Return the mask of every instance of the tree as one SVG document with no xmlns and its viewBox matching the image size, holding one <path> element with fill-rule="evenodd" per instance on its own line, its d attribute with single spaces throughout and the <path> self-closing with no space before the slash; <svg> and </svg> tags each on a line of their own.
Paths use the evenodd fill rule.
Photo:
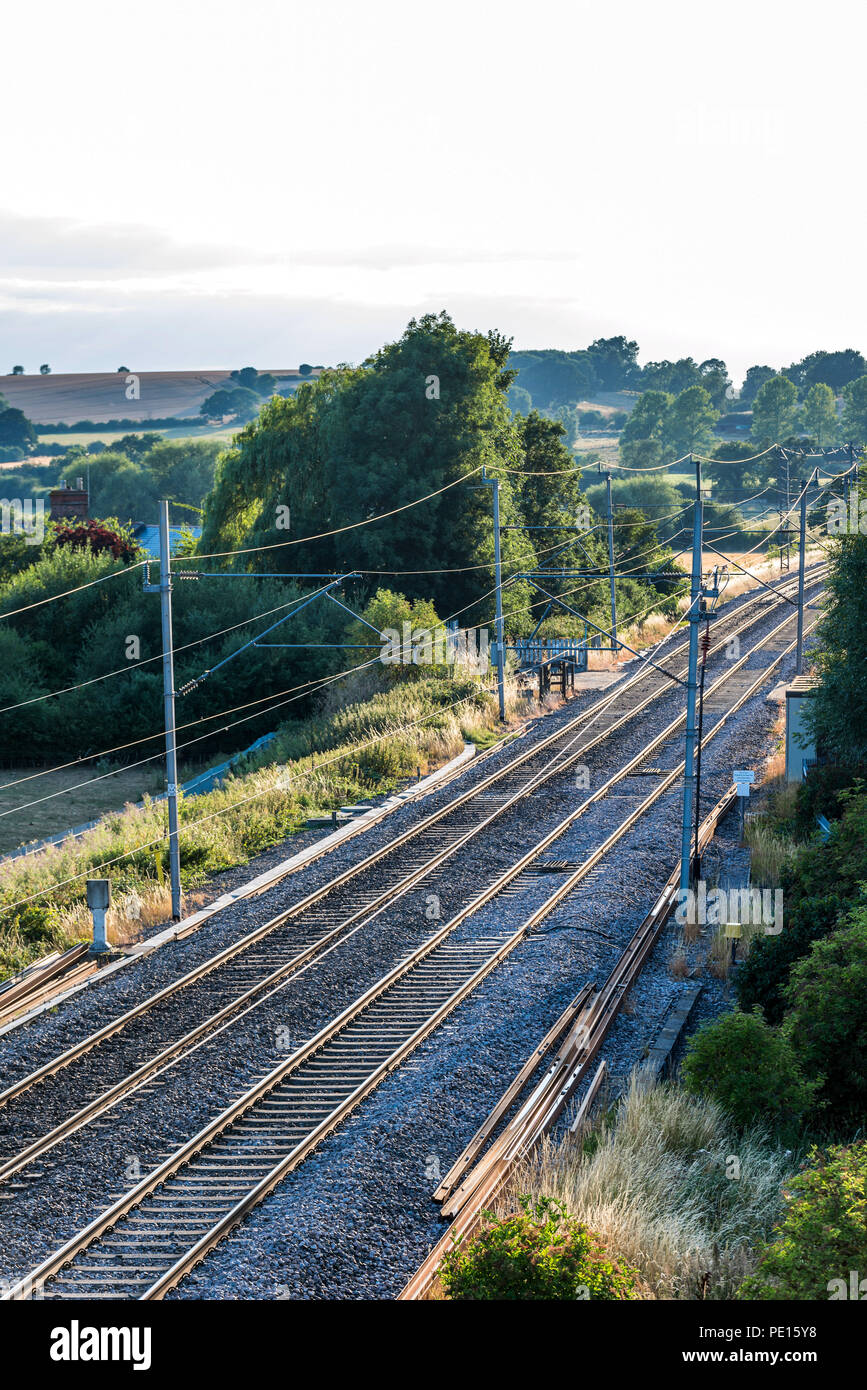
<svg viewBox="0 0 867 1390">
<path fill-rule="evenodd" d="M 508 365 L 510 344 L 498 335 L 460 332 L 446 313 L 411 321 L 401 338 L 375 352 L 366 366 L 333 368 L 289 397 L 266 401 L 257 420 L 236 436 L 236 448 L 223 454 L 214 489 L 207 503 L 202 549 L 225 549 L 246 537 L 253 546 L 286 538 L 274 525 L 278 507 L 291 503 L 293 535 L 310 536 L 344 527 L 351 529 L 304 544 L 305 570 L 411 571 L 401 585 L 409 598 L 429 597 L 444 616 L 485 594 L 492 584 L 493 538 L 490 490 L 454 485 L 482 466 L 525 468 L 520 432 L 505 399 L 514 374 Z M 531 567 L 536 556 L 525 534 L 503 530 L 503 564 L 519 570 Z M 520 522 L 513 484 L 508 473 L 499 483 L 503 527 Z M 513 586 L 516 610 L 528 599 L 527 586 Z M 378 524 L 358 524 L 402 506 L 407 507 Z M 284 564 L 278 552 L 267 552 L 262 566 Z M 421 506 L 405 506 L 425 494 L 436 494 Z"/>
<path fill-rule="evenodd" d="M 129 373 L 129 368 L 126 366 L 120 366 L 116 369 L 118 374 L 125 373 Z"/>
<path fill-rule="evenodd" d="M 305 377 L 309 376 L 313 372 L 313 367 L 307 363 L 301 363 L 298 368 L 299 374 Z"/>
<path fill-rule="evenodd" d="M 640 371 L 637 365 L 638 343 L 621 335 L 616 337 L 595 339 L 586 351 L 591 360 L 601 389 L 608 391 L 621 390 L 634 386 L 639 379 Z"/>
<path fill-rule="evenodd" d="M 816 1086 L 805 1081 L 795 1051 L 787 1037 L 766 1023 L 759 1010 L 751 1012 L 729 1011 L 703 1026 L 689 1038 L 681 1070 L 683 1083 L 689 1092 L 709 1096 L 717 1100 L 740 1128 L 767 1120 L 783 1124 L 799 1119 L 809 1108 Z"/>
<path fill-rule="evenodd" d="M 7 408 L 0 413 L 0 447 L 11 447 L 27 449 L 36 442 L 37 437 L 35 428 L 19 408 Z"/>
<path fill-rule="evenodd" d="M 843 924 L 812 945 L 808 954 L 793 966 L 784 992 L 787 1009 L 783 1027 L 807 1076 L 819 1084 L 818 1098 L 835 1122 L 862 1126 L 867 1118 L 867 901 L 850 911 Z"/>
<path fill-rule="evenodd" d="M 820 622 L 815 663 L 820 682 L 811 704 L 811 723 L 825 753 L 837 760 L 849 763 L 867 762 L 867 573 L 867 535 L 857 533 L 843 535 L 834 544 L 830 573 L 826 583 L 829 600 Z"/>
<path fill-rule="evenodd" d="M 793 382 L 780 374 L 764 382 L 754 400 L 752 434 L 762 447 L 783 441 L 795 431 L 797 419 L 797 389 Z"/>
<path fill-rule="evenodd" d="M 664 444 L 666 422 L 673 397 L 665 391 L 648 390 L 641 394 L 624 427 L 620 437 L 620 452 L 625 464 L 632 467 L 645 466 L 661 461 Z M 642 459 L 640 465 L 637 457 L 639 453 Z"/>
<path fill-rule="evenodd" d="M 51 373 L 51 368 L 48 363 L 44 363 L 40 365 L 39 372 L 43 375 L 47 375 Z"/>
<path fill-rule="evenodd" d="M 20 375 L 24 374 L 24 369 L 23 365 L 14 365 L 12 371 L 12 375 Z"/>
<path fill-rule="evenodd" d="M 243 420 L 251 418 L 260 409 L 261 399 L 256 392 L 244 387 L 236 386 L 230 389 L 219 388 L 200 405 L 200 414 L 209 419 L 221 419 L 225 416 L 235 416 Z"/>
<path fill-rule="evenodd" d="M 704 361 L 699 365 L 700 383 L 708 393 L 712 403 L 717 411 L 722 411 L 729 391 L 732 385 L 725 360 L 712 358 Z"/>
<path fill-rule="evenodd" d="M 262 396 L 271 396 L 276 388 L 276 378 L 270 373 L 260 373 L 252 366 L 230 372 L 230 377 L 241 387 L 252 391 Z"/>
<path fill-rule="evenodd" d="M 678 457 L 691 452 L 696 452 L 707 444 L 712 426 L 719 417 L 719 412 L 713 405 L 708 391 L 701 385 L 696 384 L 681 392 L 670 406 L 666 414 L 663 429 L 664 442 Z"/>
<path fill-rule="evenodd" d="M 859 351 L 850 348 L 842 351 L 829 352 L 821 350 L 813 353 L 786 369 L 785 374 L 798 386 L 799 394 L 802 398 L 810 386 L 818 382 L 827 383 L 837 394 L 850 382 L 867 373 L 867 361 Z"/>
<path fill-rule="evenodd" d="M 763 459 L 755 460 L 756 451 L 752 446 L 739 441 L 723 442 L 714 449 L 712 460 L 704 466 L 709 479 L 714 483 L 717 493 L 721 499 L 735 500 L 757 491 L 762 485 L 766 471 Z"/>
<path fill-rule="evenodd" d="M 751 405 L 761 387 L 776 375 L 775 369 L 768 366 L 755 365 L 748 368 L 740 393 L 740 403 L 744 406 Z"/>
<path fill-rule="evenodd" d="M 781 1022 L 786 1008 L 785 991 L 794 964 L 806 956 L 814 943 L 834 933 L 845 914 L 859 898 L 859 885 L 867 880 L 867 796 L 837 792 L 846 807 L 826 844 L 813 842 L 803 846 L 781 872 L 781 885 L 784 897 L 784 928 L 779 934 L 763 934 L 752 939 L 748 956 L 737 969 L 736 989 L 739 1005 L 746 1011 L 759 1006 L 770 1024 Z M 824 807 L 830 810 L 830 797 L 824 800 Z"/>
<path fill-rule="evenodd" d="M 832 442 L 836 434 L 837 422 L 836 400 L 831 387 L 824 383 L 816 382 L 809 388 L 805 400 L 802 415 L 803 426 L 808 433 L 815 438 L 819 446 Z"/>
<path fill-rule="evenodd" d="M 856 379 L 843 387 L 843 412 L 842 429 L 844 438 L 860 443 L 867 443 L 867 374 Z"/>
<path fill-rule="evenodd" d="M 538 352 L 511 354 L 510 366 L 519 371 L 518 384 L 529 392 L 535 402 L 549 409 L 554 409 L 562 405 L 572 405 L 596 388 L 598 379 L 591 360 L 586 352 L 570 353 L 555 350 L 543 350 Z"/>
<path fill-rule="evenodd" d="M 641 385 L 643 390 L 664 391 L 675 395 L 693 385 L 700 384 L 701 380 L 700 368 L 693 358 L 687 357 L 674 362 L 667 359 L 646 364 L 641 373 Z"/>
</svg>

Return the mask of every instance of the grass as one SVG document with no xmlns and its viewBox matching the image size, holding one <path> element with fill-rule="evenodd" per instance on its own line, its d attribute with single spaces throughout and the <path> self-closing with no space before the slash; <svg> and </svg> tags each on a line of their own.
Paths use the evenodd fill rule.
<svg viewBox="0 0 867 1390">
<path fill-rule="evenodd" d="M 648 1297 L 659 1299 L 729 1299 L 754 1265 L 754 1243 L 769 1236 L 783 1209 L 781 1187 L 794 1165 L 791 1155 L 778 1147 L 760 1129 L 737 1134 L 721 1108 L 709 1099 L 691 1097 L 677 1085 L 654 1086 L 645 1071 L 632 1074 L 626 1093 L 615 1109 L 595 1121 L 581 1136 L 546 1141 L 516 1176 L 513 1189 L 504 1195 L 502 1211 L 513 1208 L 516 1192 L 557 1198 L 601 1239 L 608 1253 L 638 1268 Z"/>
<path fill-rule="evenodd" d="M 238 865 L 292 835 L 314 814 L 393 789 L 399 782 L 443 763 L 460 751 L 465 740 L 489 743 L 500 736 L 495 698 L 472 679 L 438 679 L 431 676 L 359 698 L 345 706 L 327 705 L 320 714 L 284 727 L 268 751 L 268 760 L 250 761 L 215 791 L 179 803 L 182 880 L 186 891 L 200 887 L 211 875 Z M 103 816 L 96 827 L 78 837 L 7 863 L 0 884 L 0 980 L 53 949 L 63 949 L 90 934 L 90 921 L 84 903 L 84 876 L 110 876 L 117 908 L 109 924 L 110 940 L 125 942 L 166 915 L 166 805 L 147 800 L 140 806 L 129 805 Z M 510 686 L 509 711 L 521 710 L 522 700 Z"/>
</svg>

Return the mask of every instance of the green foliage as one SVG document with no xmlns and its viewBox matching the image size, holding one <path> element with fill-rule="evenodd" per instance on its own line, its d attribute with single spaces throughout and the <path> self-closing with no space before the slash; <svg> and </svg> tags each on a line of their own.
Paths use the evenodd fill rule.
<svg viewBox="0 0 867 1390">
<path fill-rule="evenodd" d="M 805 429 L 815 440 L 820 447 L 832 443 L 836 437 L 838 426 L 835 395 L 830 386 L 821 381 L 810 386 L 805 399 L 802 415 L 802 422 Z"/>
<path fill-rule="evenodd" d="M 351 528 L 306 544 L 297 554 L 301 568 L 326 572 L 354 567 L 364 571 L 415 570 L 401 581 L 409 598 L 428 597 L 444 615 L 475 601 L 492 588 L 493 541 L 490 491 L 467 476 L 483 464 L 522 468 L 521 435 L 504 398 L 512 377 L 506 367 L 509 345 L 497 336 L 460 332 L 445 314 L 411 322 L 401 339 L 376 352 L 367 366 L 324 371 L 315 382 L 302 384 L 291 398 L 269 400 L 257 421 L 237 435 L 236 448 L 222 455 L 214 491 L 207 504 L 202 551 L 221 550 L 237 544 L 260 545 L 288 538 L 276 528 L 277 508 L 290 505 L 294 537 Z M 503 562 L 507 572 L 533 565 L 535 551 L 518 531 L 503 532 Z M 503 526 L 519 521 L 514 489 L 507 474 L 499 483 Z M 372 516 L 402 508 L 381 523 L 358 525 Z M 527 588 L 515 585 L 513 606 L 519 609 Z M 427 394 L 428 378 L 437 377 L 440 394 Z M 437 493 L 421 506 L 406 506 L 419 496 Z M 264 563 L 281 564 L 280 552 L 264 556 Z M 474 486 L 454 487 L 464 478 Z"/>
<path fill-rule="evenodd" d="M 718 418 L 719 412 L 713 405 L 709 392 L 701 384 L 696 384 L 679 393 L 669 410 L 665 425 L 666 442 L 678 458 L 689 452 L 699 452 L 708 443 L 712 426 Z"/>
<path fill-rule="evenodd" d="M 214 440 L 163 441 L 159 435 L 128 436 L 111 449 L 88 459 L 92 509 L 98 516 L 115 515 L 138 522 L 156 519 L 160 499 L 166 499 L 173 503 L 200 507 L 213 484 L 217 461 L 222 445 Z"/>
<path fill-rule="evenodd" d="M 709 1096 L 716 1100 L 739 1126 L 768 1122 L 777 1127 L 800 1118 L 809 1108 L 815 1086 L 808 1083 L 802 1074 L 795 1051 L 785 1035 L 768 1025 L 757 1008 L 751 1014 L 736 1010 L 725 1013 L 702 1027 L 689 1038 L 681 1070 L 682 1081 L 689 1093 Z"/>
<path fill-rule="evenodd" d="M 250 419 L 258 410 L 261 404 L 261 397 L 256 391 L 242 385 L 229 388 L 220 388 L 209 396 L 200 406 L 200 414 L 206 418 L 219 420 L 226 416 L 236 417 L 240 420 Z"/>
<path fill-rule="evenodd" d="M 867 884 L 863 884 L 863 899 L 827 938 L 814 942 L 808 954 L 793 965 L 784 993 L 787 1011 L 783 1026 L 807 1075 L 821 1084 L 817 1098 L 835 1123 L 848 1122 L 862 1126 L 867 1118 Z"/>
<path fill-rule="evenodd" d="M 786 377 L 779 375 L 766 380 L 758 391 L 753 406 L 752 434 L 761 447 L 784 441 L 795 431 L 797 420 L 797 387 Z"/>
<path fill-rule="evenodd" d="M 742 1284 L 737 1297 L 748 1300 L 806 1300 L 849 1297 L 850 1271 L 855 1270 L 862 1276 L 867 1267 L 867 1140 L 855 1144 L 831 1148 L 826 1154 L 812 1150 L 809 1167 L 786 1183 L 787 1208 L 777 1239 L 761 1248 L 758 1269 Z"/>
<path fill-rule="evenodd" d="M 529 393 L 534 403 L 547 409 L 552 409 L 562 405 L 570 405 L 598 389 L 599 380 L 593 361 L 586 350 L 573 353 L 551 349 L 535 351 L 513 352 L 509 358 L 509 367 L 518 372 L 517 385 Z"/>
<path fill-rule="evenodd" d="M 819 626 L 814 668 L 821 679 L 809 711 L 810 723 L 825 753 L 846 764 L 867 762 L 867 582 L 867 535 L 844 535 L 832 545 L 830 573 L 825 585 L 830 602 L 825 607 Z"/>
<path fill-rule="evenodd" d="M 784 901 L 784 926 L 780 935 L 760 935 L 753 939 L 747 959 L 739 966 L 735 983 L 739 1004 L 744 1011 L 759 1006 L 770 1023 L 781 1022 L 786 1005 L 784 992 L 792 966 L 808 953 L 813 943 L 829 935 L 849 908 L 859 900 L 860 884 L 867 881 L 867 795 L 855 792 L 838 794 L 846 806 L 841 819 L 835 822 L 833 833 L 825 844 L 812 843 L 800 849 L 781 874 Z"/>
<path fill-rule="evenodd" d="M 746 406 L 751 405 L 761 387 L 776 375 L 775 369 L 769 366 L 755 365 L 747 369 L 739 397 L 741 405 Z"/>
<path fill-rule="evenodd" d="M 842 431 L 844 438 L 862 444 L 867 443 L 867 375 L 864 375 L 846 385 L 843 389 L 843 408 Z"/>
<path fill-rule="evenodd" d="M 588 1228 L 569 1216 L 558 1202 L 544 1197 L 533 1203 L 526 1196 L 520 1200 L 521 1211 L 501 1219 L 485 1211 L 481 1233 L 450 1251 L 441 1264 L 440 1277 L 447 1299 L 465 1301 L 518 1300 L 591 1300 L 622 1301 L 637 1297 L 635 1270 L 607 1257 L 603 1247 Z"/>
<path fill-rule="evenodd" d="M 34 426 L 19 408 L 8 408 L 0 411 L 0 446 L 28 451 L 35 445 L 37 437 Z"/>
<path fill-rule="evenodd" d="M 809 388 L 816 383 L 827 383 L 834 393 L 838 393 L 851 382 L 867 373 L 867 361 L 859 351 L 851 349 L 829 352 L 822 350 L 814 352 L 785 369 L 785 375 L 794 382 L 802 399 L 807 393 Z"/>
</svg>

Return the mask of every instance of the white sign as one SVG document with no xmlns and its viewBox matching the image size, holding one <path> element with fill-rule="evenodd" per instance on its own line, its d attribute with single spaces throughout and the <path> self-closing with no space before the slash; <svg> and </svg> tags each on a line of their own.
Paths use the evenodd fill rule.
<svg viewBox="0 0 867 1390">
<path fill-rule="evenodd" d="M 733 770 L 733 778 L 735 782 L 742 783 L 740 782 L 751 783 L 755 781 L 755 772 L 751 770 Z"/>
</svg>

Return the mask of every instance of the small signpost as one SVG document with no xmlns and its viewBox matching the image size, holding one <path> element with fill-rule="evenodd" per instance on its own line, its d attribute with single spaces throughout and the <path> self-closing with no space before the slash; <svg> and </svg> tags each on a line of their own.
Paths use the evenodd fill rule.
<svg viewBox="0 0 867 1390">
<path fill-rule="evenodd" d="M 744 834 L 744 822 L 746 802 L 750 794 L 750 787 L 755 779 L 755 771 L 735 769 L 733 774 L 739 805 L 740 836 L 742 841 Z"/>
</svg>

